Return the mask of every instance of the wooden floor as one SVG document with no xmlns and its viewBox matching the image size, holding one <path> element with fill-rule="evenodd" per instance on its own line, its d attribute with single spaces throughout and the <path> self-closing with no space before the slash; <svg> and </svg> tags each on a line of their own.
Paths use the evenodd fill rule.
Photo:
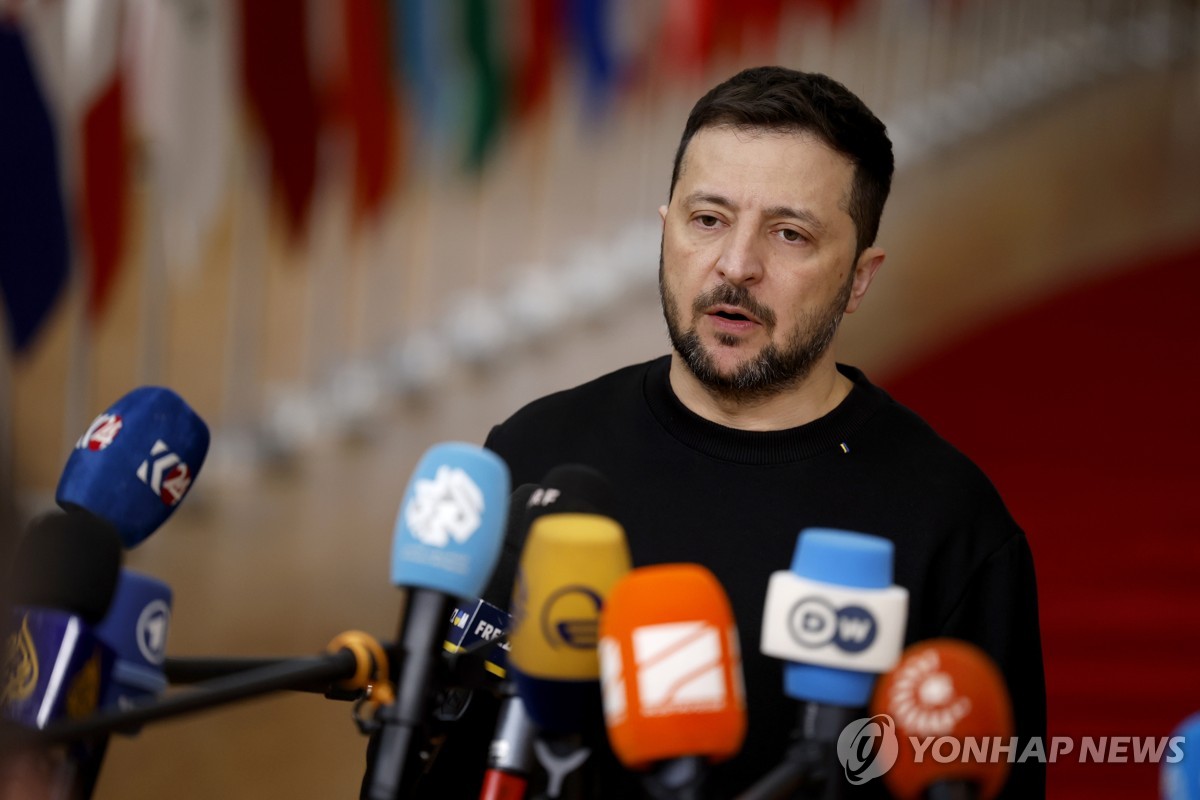
<svg viewBox="0 0 1200 800">
<path fill-rule="evenodd" d="M 997 129 L 898 176 L 880 237 L 889 257 L 862 310 L 844 324 L 839 356 L 878 377 L 963 330 L 1090 273 L 1120 264 L 1132 253 L 1200 238 L 1200 81 L 1195 73 L 1143 75 L 1095 86 Z M 490 426 L 529 400 L 616 367 L 664 353 L 667 345 L 653 287 L 593 326 L 577 328 L 538 350 L 516 354 L 489 375 L 456 374 L 451 387 L 423 407 L 398 408 L 363 444 L 322 446 L 285 474 L 203 474 L 176 518 L 128 559 L 128 565 L 166 580 L 176 592 L 169 650 L 174 655 L 299 655 L 317 652 L 340 631 L 357 627 L 391 639 L 402 597 L 387 581 L 393 521 L 411 469 L 426 447 L 442 440 L 482 441 Z M 113 741 L 96 796 L 106 800 L 356 796 L 366 743 L 352 724 L 350 706 L 311 695 L 285 695 L 148 727 L 136 738 Z M 654 270 L 656 253 L 646 252 L 646 270 Z"/>
</svg>

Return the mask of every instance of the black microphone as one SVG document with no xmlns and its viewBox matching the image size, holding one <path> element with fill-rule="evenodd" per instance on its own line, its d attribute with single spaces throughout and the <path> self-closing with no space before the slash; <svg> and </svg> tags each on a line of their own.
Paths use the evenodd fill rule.
<svg viewBox="0 0 1200 800">
<path fill-rule="evenodd" d="M 114 656 L 94 634 L 94 627 L 105 617 L 116 588 L 122 555 L 121 541 L 116 528 L 88 514 L 55 511 L 35 520 L 17 549 L 9 582 L 8 612 L 3 639 L 4 681 L 0 688 L 0 702 L 6 719 L 30 729 L 43 729 L 59 720 L 79 719 L 94 713 L 109 684 Z M 63 750 L 26 749 L 18 757 L 28 763 L 52 764 L 52 769 L 39 772 L 63 792 L 76 781 L 79 770 L 88 764 L 96 743 L 78 740 Z"/>
</svg>

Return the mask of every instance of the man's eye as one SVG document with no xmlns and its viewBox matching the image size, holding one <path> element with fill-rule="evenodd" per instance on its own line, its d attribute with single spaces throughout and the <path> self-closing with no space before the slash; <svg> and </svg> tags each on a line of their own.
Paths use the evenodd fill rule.
<svg viewBox="0 0 1200 800">
<path fill-rule="evenodd" d="M 696 218 L 702 227 L 710 228 L 714 227 L 719 223 L 719 219 L 712 215 L 701 215 Z"/>
<path fill-rule="evenodd" d="M 781 237 L 786 241 L 791 242 L 797 242 L 805 240 L 803 236 L 799 231 L 793 229 L 782 229 L 780 232 Z"/>
</svg>

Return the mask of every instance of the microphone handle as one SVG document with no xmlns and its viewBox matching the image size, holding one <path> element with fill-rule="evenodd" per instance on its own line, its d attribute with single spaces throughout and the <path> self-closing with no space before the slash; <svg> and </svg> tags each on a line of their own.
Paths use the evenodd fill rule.
<svg viewBox="0 0 1200 800">
<path fill-rule="evenodd" d="M 837 758 L 835 750 L 838 737 L 846 725 L 863 715 L 864 710 L 805 701 L 801 706 L 798 727 L 793 733 L 794 744 L 789 750 L 782 763 L 737 797 L 737 800 L 780 800 L 784 798 L 797 797 L 807 800 L 839 800 L 847 795 L 849 785 L 836 771 Z"/>
<path fill-rule="evenodd" d="M 431 700 L 431 686 L 442 655 L 446 621 L 449 617 L 455 600 L 430 588 L 409 588 L 404 618 L 398 638 L 405 657 L 402 671 L 397 664 L 392 667 L 392 678 L 396 693 L 395 702 L 378 710 L 376 717 L 382 724 L 366 797 L 370 800 L 397 800 L 405 795 L 422 772 L 405 768 L 414 755 L 420 758 L 427 743 L 415 734 L 423 728 Z"/>
<path fill-rule="evenodd" d="M 976 800 L 980 797 L 979 786 L 973 781 L 957 779 L 959 780 L 946 780 L 935 783 L 928 787 L 925 793 L 926 800 Z"/>
<path fill-rule="evenodd" d="M 528 786 L 528 780 L 526 776 L 510 772 L 497 768 L 489 768 L 485 774 L 480 795 L 480 800 L 524 800 Z"/>
</svg>

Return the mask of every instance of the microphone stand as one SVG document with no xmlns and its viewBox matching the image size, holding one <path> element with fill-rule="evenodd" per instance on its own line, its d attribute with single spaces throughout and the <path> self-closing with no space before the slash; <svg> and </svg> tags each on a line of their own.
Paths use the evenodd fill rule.
<svg viewBox="0 0 1200 800">
<path fill-rule="evenodd" d="M 801 705 L 801 714 L 798 726 L 793 735 L 793 743 L 782 763 L 737 797 L 736 800 L 783 800 L 794 797 L 803 800 L 842 800 L 847 794 L 849 783 L 841 779 L 835 766 L 838 762 L 835 750 L 838 737 L 845 726 L 862 715 L 862 710 L 809 702 Z"/>
<path fill-rule="evenodd" d="M 146 723 L 177 717 L 245 699 L 294 688 L 369 676 L 387 665 L 361 664 L 360 659 L 364 655 L 347 648 L 336 652 L 318 656 L 277 661 L 229 675 L 199 682 L 193 690 L 166 697 L 131 702 L 125 709 L 102 711 L 80 719 L 55 722 L 41 729 L 32 729 L 6 721 L 0 725 L 0 747 L 20 744 L 53 745 L 137 728 Z"/>
</svg>

